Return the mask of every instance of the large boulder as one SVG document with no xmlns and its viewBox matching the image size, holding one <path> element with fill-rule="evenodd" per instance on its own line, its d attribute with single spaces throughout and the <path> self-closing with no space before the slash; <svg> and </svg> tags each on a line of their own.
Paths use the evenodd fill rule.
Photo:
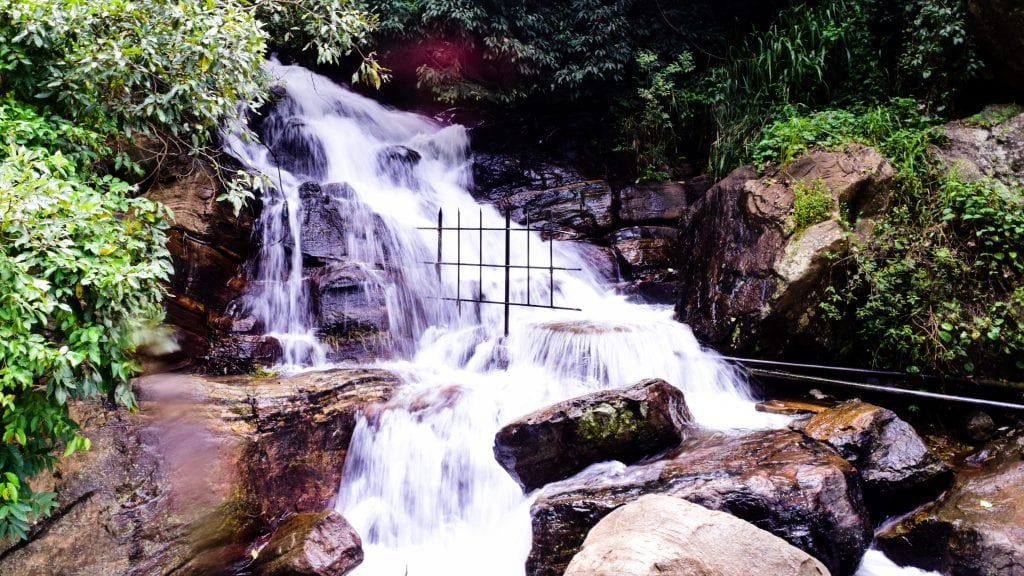
<svg viewBox="0 0 1024 576">
<path fill-rule="evenodd" d="M 646 494 L 662 494 L 685 499 L 714 510 L 727 512 L 777 536 L 821 561 L 833 575 L 851 575 L 872 538 L 871 524 L 866 511 L 856 470 L 829 447 L 793 431 L 780 430 L 736 435 L 705 433 L 692 435 L 664 459 L 626 468 L 617 474 L 605 471 L 593 479 L 585 473 L 567 481 L 547 486 L 537 498 L 531 510 L 534 541 L 526 564 L 529 576 L 560 576 L 592 527 L 609 512 Z"/>
<path fill-rule="evenodd" d="M 390 398 L 398 379 L 389 373 L 370 370 L 337 370 L 277 379 L 208 378 L 180 375 L 155 375 L 135 380 L 139 411 L 107 410 L 97 403 L 75 403 L 70 409 L 92 443 L 92 450 L 62 459 L 52 471 L 32 479 L 33 490 L 58 492 L 59 505 L 52 515 L 34 526 L 26 542 L 0 547 L 0 576 L 27 576 L 56 574 L 177 575 L 236 574 L 249 558 L 249 544 L 289 514 L 328 509 L 339 482 L 357 414 L 365 405 Z"/>
<path fill-rule="evenodd" d="M 802 426 L 804 433 L 833 447 L 859 471 L 868 504 L 879 517 L 906 510 L 937 493 L 953 479 L 950 468 L 930 450 L 912 427 L 890 410 L 858 401 L 850 401 L 815 415 Z"/>
<path fill-rule="evenodd" d="M 289 517 L 276 529 L 269 542 L 259 551 L 251 571 L 257 576 L 343 576 L 362 563 L 363 557 L 361 539 L 349 523 L 339 514 L 332 510 L 315 513 L 300 513 Z"/>
<path fill-rule="evenodd" d="M 1024 108 L 1014 105 L 992 105 L 972 117 L 947 124 L 944 128 L 945 140 L 940 148 L 935 149 L 936 154 L 950 167 L 963 177 L 972 180 L 984 177 L 994 178 L 1010 186 L 1016 186 L 1024 181 Z"/>
<path fill-rule="evenodd" d="M 829 286 L 831 263 L 846 251 L 851 232 L 864 238 L 871 233 L 873 219 L 887 210 L 894 169 L 876 150 L 859 145 L 851 145 L 836 151 L 814 151 L 796 161 L 760 176 L 750 167 L 740 168 L 714 186 L 688 209 L 682 218 L 676 269 L 687 271 L 680 275 L 679 297 L 676 309 L 678 318 L 691 326 L 699 338 L 735 353 L 756 350 L 768 355 L 793 354 L 797 349 L 806 356 L 816 354 L 828 341 L 817 308 Z M 832 196 L 832 216 L 799 232 L 793 217 L 796 188 L 821 188 Z"/>
<path fill-rule="evenodd" d="M 681 391 L 661 379 L 643 380 L 626 388 L 593 393 L 558 403 L 526 416 L 502 428 L 496 435 L 494 450 L 497 460 L 527 492 L 549 483 L 566 478 L 597 462 L 616 460 L 631 463 L 674 446 L 682 439 L 685 428 L 692 420 Z"/>
<path fill-rule="evenodd" d="M 579 553 L 575 555 L 566 570 L 565 576 L 647 576 L 670 574 L 677 576 L 828 576 L 829 572 L 819 561 L 774 535 L 731 515 L 705 508 L 682 499 L 659 495 L 646 495 L 611 512 L 590 531 Z"/>
<path fill-rule="evenodd" d="M 975 37 L 987 53 L 986 63 L 1001 76 L 1004 81 L 1016 90 L 1024 92 L 1024 37 L 1019 33 L 1024 27 L 1024 7 L 1016 0 L 969 0 L 968 11 L 975 33 Z"/>
<path fill-rule="evenodd" d="M 1024 459 L 1024 435 L 1019 429 L 1016 436 L 996 442 L 979 451 L 986 458 L 968 459 L 974 462 L 983 461 L 979 467 L 959 470 L 954 485 L 940 501 L 928 505 L 878 534 L 877 546 L 897 563 L 953 575 L 1019 576 L 1024 573 Z"/>
</svg>

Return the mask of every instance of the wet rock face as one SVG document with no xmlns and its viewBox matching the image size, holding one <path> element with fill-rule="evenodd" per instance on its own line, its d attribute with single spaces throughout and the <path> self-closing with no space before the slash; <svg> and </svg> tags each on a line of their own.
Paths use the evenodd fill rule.
<svg viewBox="0 0 1024 576">
<path fill-rule="evenodd" d="M 680 216 L 711 186 L 705 177 L 679 182 L 632 184 L 623 186 L 613 182 L 589 179 L 573 169 L 546 161 L 512 156 L 478 154 L 474 160 L 474 196 L 497 205 L 511 207 L 511 217 L 517 222 L 542 229 L 545 236 L 589 242 L 610 251 L 617 266 L 617 273 L 608 276 L 623 292 L 643 301 L 668 304 L 676 300 L 677 273 L 675 269 L 676 227 Z"/>
<path fill-rule="evenodd" d="M 931 452 L 912 427 L 890 410 L 858 401 L 850 401 L 815 415 L 803 427 L 804 433 L 833 447 L 860 472 L 868 503 L 879 519 L 886 515 L 908 510 L 918 503 L 931 497 L 948 484 L 952 476 L 950 468 Z"/>
<path fill-rule="evenodd" d="M 776 355 L 801 349 L 807 356 L 816 353 L 828 339 L 816 309 L 831 281 L 829 275 L 833 259 L 846 251 L 850 232 L 866 237 L 871 232 L 872 219 L 887 210 L 893 169 L 875 150 L 855 144 L 838 151 L 814 151 L 785 167 L 759 177 L 750 166 L 738 169 L 713 187 L 688 208 L 681 219 L 676 268 L 681 271 L 676 315 L 693 328 L 698 337 L 721 348 L 740 353 L 756 349 L 762 354 Z M 796 234 L 792 215 L 797 187 L 822 187 L 833 196 L 833 216 Z"/>
<path fill-rule="evenodd" d="M 251 569 L 256 576 L 343 576 L 362 563 L 363 557 L 361 539 L 348 522 L 334 510 L 316 513 L 302 513 L 291 516 L 277 528 L 269 542 L 260 551 Z"/>
<path fill-rule="evenodd" d="M 237 574 L 247 561 L 249 544 L 288 514 L 325 510 L 337 489 L 356 415 L 363 406 L 390 398 L 398 379 L 388 373 L 368 370 L 339 370 L 279 379 L 212 379 L 181 375 L 153 375 L 135 381 L 140 412 L 108 411 L 97 404 L 76 403 L 70 408 L 92 442 L 92 450 L 62 459 L 53 472 L 32 479 L 33 490 L 57 490 L 59 506 L 52 516 L 35 527 L 28 540 L 13 547 L 0 545 L 0 576 L 41 576 L 53 574 L 110 574 L 140 576 L 169 573 L 201 576 Z"/>
<path fill-rule="evenodd" d="M 211 328 L 224 313 L 228 304 L 243 292 L 246 284 L 240 267 L 248 255 L 253 216 L 247 207 L 236 216 L 226 203 L 215 201 L 220 187 L 211 168 L 198 161 L 165 155 L 155 169 L 154 181 L 144 197 L 165 204 L 173 213 L 167 246 L 172 258 L 174 273 L 168 285 L 168 296 L 165 300 L 168 324 L 174 327 L 176 340 L 180 348 L 177 352 L 159 358 L 169 365 L 189 364 L 206 353 L 213 335 Z"/>
<path fill-rule="evenodd" d="M 274 366 L 284 355 L 279 341 L 272 337 L 241 334 L 237 334 L 226 337 L 218 338 L 211 343 L 203 363 L 205 368 L 209 373 L 217 375 L 240 374 L 247 374 L 252 373 L 263 367 Z"/>
<path fill-rule="evenodd" d="M 502 428 L 496 436 L 494 449 L 497 460 L 527 492 L 572 475 L 593 463 L 611 460 L 634 462 L 674 446 L 682 439 L 685 428 L 692 420 L 681 391 L 662 380 L 652 378 L 623 389 L 599 392 L 558 403 L 522 418 Z"/>
<path fill-rule="evenodd" d="M 877 545 L 895 562 L 958 576 L 975 575 L 1018 576 L 1024 573 L 1024 436 L 1019 430 L 1016 436 L 995 445 L 986 446 L 985 450 L 998 455 L 979 468 L 958 470 L 956 482 L 942 499 L 921 509 L 877 535 Z"/>
<path fill-rule="evenodd" d="M 819 561 L 777 537 L 731 515 L 711 510 L 679 498 L 657 495 L 646 495 L 613 511 L 589 532 L 580 552 L 574 556 L 564 576 L 648 576 L 654 574 L 734 576 L 826 576 L 830 573 Z"/>
<path fill-rule="evenodd" d="M 680 498 L 733 515 L 779 537 L 821 561 L 833 575 L 851 575 L 871 540 L 871 526 L 863 501 L 856 470 L 831 449 L 794 431 L 779 430 L 734 436 L 707 433 L 691 436 L 662 460 L 630 467 L 617 474 L 605 473 L 594 479 L 585 474 L 545 488 L 531 509 L 534 541 L 526 566 L 529 576 L 561 576 L 571 558 L 578 550 L 589 530 L 609 512 L 646 494 L 661 494 Z"/>
</svg>

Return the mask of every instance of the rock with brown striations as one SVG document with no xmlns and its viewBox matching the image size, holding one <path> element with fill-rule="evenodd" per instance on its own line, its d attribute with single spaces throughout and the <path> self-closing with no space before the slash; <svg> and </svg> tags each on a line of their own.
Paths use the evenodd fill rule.
<svg viewBox="0 0 1024 576">
<path fill-rule="evenodd" d="M 92 443 L 92 450 L 62 459 L 53 471 L 32 479 L 33 490 L 57 490 L 59 505 L 52 516 L 35 527 L 24 543 L 0 548 L 0 576 L 40 576 L 54 574 L 114 574 L 122 576 L 235 574 L 246 564 L 248 544 L 290 513 L 324 511 L 336 492 L 357 413 L 365 406 L 389 398 L 398 380 L 390 373 L 371 370 L 337 370 L 285 378 L 215 379 L 181 375 L 152 375 L 135 381 L 140 411 L 106 411 L 97 404 L 76 403 L 71 410 Z"/>
<path fill-rule="evenodd" d="M 669 574 L 676 576 L 829 576 L 829 571 L 817 560 L 778 537 L 736 517 L 676 498 L 659 495 L 646 495 L 613 511 L 590 530 L 580 552 L 575 555 L 567 568 L 564 576 L 648 576 Z"/>
<path fill-rule="evenodd" d="M 1024 39 L 1020 32 L 1024 27 L 1024 6 L 1017 0 L 970 0 L 967 4 L 970 23 L 974 29 L 974 37 L 982 46 L 986 54 L 986 64 L 1011 86 L 1020 92 L 1024 92 Z"/>
<path fill-rule="evenodd" d="M 343 576 L 363 562 L 362 540 L 349 523 L 338 512 L 331 511 L 301 513 L 288 517 L 275 531 L 269 542 L 260 550 L 251 568 L 254 576 Z"/>
<path fill-rule="evenodd" d="M 235 216 L 230 205 L 216 200 L 220 187 L 213 169 L 204 163 L 187 157 L 183 151 L 179 157 L 162 150 L 153 169 L 153 181 L 145 196 L 170 208 L 173 214 L 167 234 L 174 272 L 168 286 L 168 296 L 165 300 L 168 324 L 174 327 L 179 350 L 162 358 L 168 364 L 190 364 L 207 353 L 212 335 L 211 327 L 221 320 L 229 303 L 243 293 L 246 283 L 240 267 L 249 253 L 253 216 L 248 206 Z"/>
<path fill-rule="evenodd" d="M 657 183 L 644 183 L 628 186 L 619 191 L 619 218 L 624 224 L 633 225 L 656 224 L 675 225 L 685 213 L 688 206 L 705 193 L 712 184 L 703 176 L 684 181 Z"/>
<path fill-rule="evenodd" d="M 681 391 L 663 380 L 653 379 L 639 382 L 626 388 L 599 392 L 560 402 L 524 417 L 502 428 L 496 436 L 494 451 L 498 461 L 527 492 L 549 483 L 566 478 L 594 463 L 611 460 L 634 462 L 678 444 L 692 419 Z"/>
<path fill-rule="evenodd" d="M 928 505 L 879 533 L 877 539 L 877 546 L 897 563 L 953 575 L 1020 576 L 1024 573 L 1024 431 L 1018 430 L 1016 435 L 996 441 L 982 449 L 992 455 L 979 468 L 958 470 L 955 484 L 940 501 Z"/>
<path fill-rule="evenodd" d="M 512 219 L 523 224 L 529 219 L 531 226 L 535 226 L 560 239 L 577 239 L 596 236 L 611 229 L 613 222 L 613 193 L 609 184 L 601 179 L 570 183 L 561 187 L 539 190 L 526 190 L 515 193 L 502 199 L 500 205 L 510 207 Z"/>
<path fill-rule="evenodd" d="M 910 509 L 917 504 L 935 496 L 953 478 L 950 468 L 930 450 L 912 427 L 890 410 L 858 401 L 849 401 L 815 415 L 802 426 L 803 432 L 809 436 L 832 446 L 858 470 L 862 479 L 867 503 L 878 518 Z"/>
<path fill-rule="evenodd" d="M 676 269 L 681 270 L 677 316 L 692 327 L 699 338 L 736 353 L 756 349 L 762 354 L 773 355 L 800 349 L 806 355 L 814 354 L 828 343 L 825 324 L 818 319 L 818 306 L 830 284 L 830 270 L 833 259 L 846 251 L 851 231 L 863 237 L 871 233 L 873 219 L 887 210 L 894 169 L 877 151 L 858 144 L 834 151 L 814 151 L 788 165 L 760 176 L 748 167 L 739 169 L 717 184 L 692 205 L 682 217 Z M 798 184 L 807 187 L 821 187 L 831 193 L 833 206 L 832 217 L 796 233 L 792 210 Z"/>
<path fill-rule="evenodd" d="M 690 437 L 664 459 L 629 467 L 617 474 L 606 471 L 593 479 L 586 474 L 545 488 L 532 506 L 533 545 L 526 564 L 528 576 L 560 576 L 593 525 L 613 510 L 646 494 L 661 494 L 682 498 L 714 510 L 727 512 L 777 536 L 821 561 L 833 575 L 851 575 L 873 536 L 856 470 L 828 446 L 793 431 L 777 430 L 736 436 L 704 432 Z"/>
</svg>

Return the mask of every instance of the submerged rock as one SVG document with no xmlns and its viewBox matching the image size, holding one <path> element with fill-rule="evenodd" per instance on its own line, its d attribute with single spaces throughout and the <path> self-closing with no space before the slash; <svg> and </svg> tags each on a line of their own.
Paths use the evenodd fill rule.
<svg viewBox="0 0 1024 576">
<path fill-rule="evenodd" d="M 878 534 L 877 544 L 894 562 L 952 575 L 1021 576 L 1024 572 L 1024 444 L 1024 435 L 1019 432 L 1017 436 L 999 444 L 987 446 L 984 450 L 993 455 L 980 468 L 959 470 L 954 485 L 941 500 L 928 505 Z"/>
<path fill-rule="evenodd" d="M 363 555 L 361 539 L 344 517 L 332 510 L 314 513 L 302 513 L 291 516 L 276 529 L 270 540 L 260 551 L 252 567 L 254 576 L 343 576 L 362 563 Z"/>
<path fill-rule="evenodd" d="M 564 576 L 648 576 L 656 574 L 670 574 L 678 576 L 828 576 L 829 572 L 819 561 L 774 535 L 731 515 L 709 509 L 679 498 L 657 495 L 647 495 L 617 509 L 604 518 L 589 532 L 580 552 L 573 557 Z"/>
<path fill-rule="evenodd" d="M 681 391 L 661 379 L 643 380 L 624 389 L 598 392 L 558 403 L 524 417 L 502 428 L 496 436 L 494 451 L 498 461 L 526 491 L 531 491 L 548 483 L 566 478 L 594 463 L 610 460 L 634 462 L 676 445 L 683 437 L 684 429 L 692 420 Z"/>
<path fill-rule="evenodd" d="M 54 574 L 107 574 L 123 576 L 166 574 L 203 576 L 236 574 L 248 560 L 247 545 L 290 513 L 319 512 L 329 507 L 337 489 L 358 411 L 364 406 L 389 398 L 398 380 L 389 373 L 373 370 L 335 370 L 285 378 L 231 379 L 159 374 L 135 380 L 140 411 L 105 410 L 97 403 L 71 403 L 71 411 L 92 443 L 92 450 L 61 459 L 53 471 L 32 479 L 33 490 L 58 492 L 59 508 L 32 529 L 27 540 L 13 546 L 0 544 L 0 576 L 42 576 Z"/>
<path fill-rule="evenodd" d="M 931 497 L 948 484 L 952 476 L 950 468 L 929 449 L 911 426 L 890 410 L 858 401 L 850 401 L 815 415 L 803 425 L 803 433 L 832 446 L 860 472 L 868 504 L 879 517 L 906 510 Z"/>
<path fill-rule="evenodd" d="M 833 575 L 851 575 L 871 540 L 871 525 L 864 505 L 856 469 L 827 446 L 791 430 L 778 430 L 738 435 L 703 433 L 690 437 L 663 459 L 626 468 L 619 474 L 604 474 L 593 479 L 584 475 L 545 488 L 532 507 L 533 543 L 527 562 L 528 576 L 560 576 L 583 542 L 587 532 L 611 511 L 646 494 L 662 494 L 680 498 L 739 517 L 779 537 L 821 561 Z"/>
</svg>

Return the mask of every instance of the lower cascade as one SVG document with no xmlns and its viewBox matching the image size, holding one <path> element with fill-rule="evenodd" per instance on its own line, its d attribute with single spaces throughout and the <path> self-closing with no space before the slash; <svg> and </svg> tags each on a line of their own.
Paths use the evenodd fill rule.
<svg viewBox="0 0 1024 576">
<path fill-rule="evenodd" d="M 478 204 L 471 195 L 472 165 L 466 129 L 380 106 L 300 67 L 270 62 L 266 67 L 282 84 L 281 98 L 260 124 L 260 145 L 237 134 L 227 136 L 227 147 L 246 167 L 262 173 L 267 181 L 259 227 L 261 252 L 251 271 L 252 289 L 238 307 L 281 344 L 284 369 L 315 368 L 350 359 L 331 346 L 337 326 L 364 335 L 362 351 L 404 378 L 405 385 L 391 402 L 366 409 L 357 422 L 335 505 L 362 537 L 367 559 L 353 574 L 408 576 L 502 574 L 522 576 L 531 541 L 529 510 L 532 500 L 494 459 L 493 440 L 500 426 L 537 408 L 584 393 L 623 386 L 647 378 L 661 378 L 683 391 L 696 422 L 706 428 L 725 430 L 777 427 L 788 419 L 756 412 L 744 380 L 722 359 L 702 348 L 686 326 L 673 320 L 670 308 L 631 303 L 607 288 L 608 283 L 569 242 L 555 242 L 532 231 L 518 231 L 506 247 L 505 218 L 495 207 Z M 475 301 L 549 303 L 577 310 L 513 306 L 506 326 L 503 305 L 451 301 L 459 296 Z M 352 311 L 328 317 L 316 311 L 334 297 Z M 862 574 L 893 573 L 876 552 Z M 511 268 L 506 289 L 505 250 L 512 265 L 538 264 L 544 271 Z M 439 210 L 445 215 L 445 229 L 458 223 L 469 231 L 439 230 Z M 485 266 L 455 266 L 456 261 Z"/>
</svg>

